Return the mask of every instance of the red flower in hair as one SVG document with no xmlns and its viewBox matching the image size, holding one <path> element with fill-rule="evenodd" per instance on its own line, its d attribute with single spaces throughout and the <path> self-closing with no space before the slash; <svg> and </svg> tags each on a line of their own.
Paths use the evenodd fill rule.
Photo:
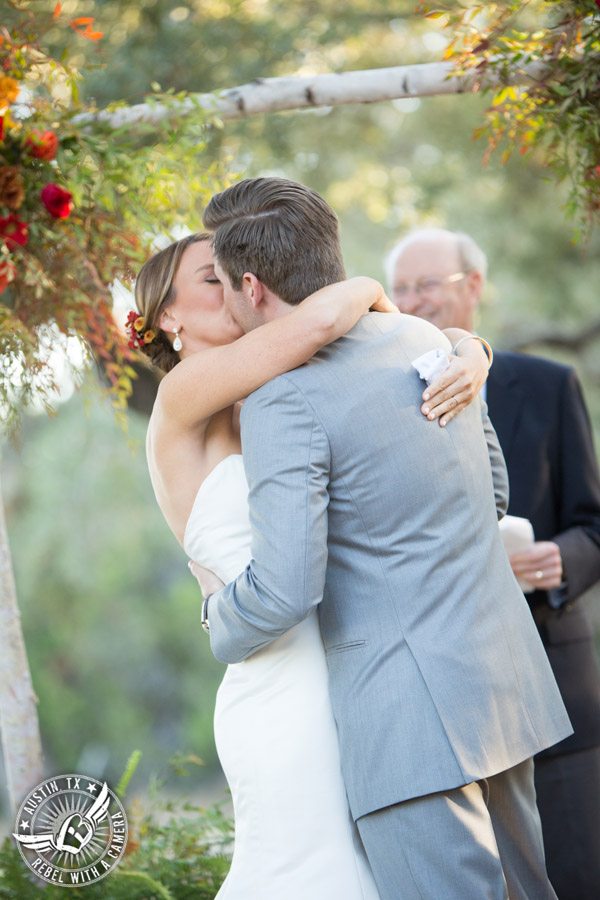
<svg viewBox="0 0 600 900">
<path fill-rule="evenodd" d="M 58 139 L 54 131 L 48 130 L 47 131 L 35 130 L 31 134 L 26 140 L 25 145 L 29 155 L 37 159 L 48 161 L 52 160 L 56 155 L 58 144 Z"/>
<path fill-rule="evenodd" d="M 68 218 L 72 209 L 72 194 L 66 191 L 53 182 L 44 187 L 41 193 L 41 198 L 42 202 L 50 214 L 55 218 Z"/>
<path fill-rule="evenodd" d="M 140 349 L 146 344 L 152 343 L 156 337 L 155 332 L 149 329 L 145 329 L 145 319 L 137 311 L 133 310 L 128 313 L 125 325 L 126 331 L 129 337 L 128 346 L 133 349 Z"/>
<path fill-rule="evenodd" d="M 14 249 L 18 246 L 26 246 L 28 239 L 28 224 L 18 219 L 14 212 L 5 217 L 0 217 L 0 238 L 3 239 L 10 250 Z"/>
</svg>

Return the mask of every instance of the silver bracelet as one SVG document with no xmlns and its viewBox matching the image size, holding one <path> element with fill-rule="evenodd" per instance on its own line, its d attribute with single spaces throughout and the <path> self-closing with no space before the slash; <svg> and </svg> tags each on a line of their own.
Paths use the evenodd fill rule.
<svg viewBox="0 0 600 900">
<path fill-rule="evenodd" d="M 208 603 L 214 592 L 212 592 L 204 597 L 201 608 L 201 626 L 203 630 L 208 634 L 210 630 L 208 619 Z"/>
<path fill-rule="evenodd" d="M 478 340 L 484 347 L 486 349 L 488 358 L 488 371 L 491 366 L 493 362 L 493 352 L 492 348 L 488 342 L 480 336 L 476 335 L 467 335 L 462 337 L 453 348 L 455 355 L 457 350 L 463 342 L 472 339 Z"/>
</svg>

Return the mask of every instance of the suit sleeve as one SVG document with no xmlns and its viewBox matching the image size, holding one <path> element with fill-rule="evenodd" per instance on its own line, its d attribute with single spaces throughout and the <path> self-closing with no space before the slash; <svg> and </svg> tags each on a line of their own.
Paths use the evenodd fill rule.
<svg viewBox="0 0 600 900">
<path fill-rule="evenodd" d="M 270 382 L 246 400 L 242 410 L 243 456 L 250 489 L 249 493 L 252 561 L 236 580 L 210 598 L 208 610 L 211 647 L 216 658 L 227 663 L 239 662 L 274 640 L 305 618 L 322 599 L 327 562 L 327 515 L 330 454 L 328 440 L 312 409 L 298 389 L 284 375 Z"/>
<path fill-rule="evenodd" d="M 506 515 L 509 502 L 509 482 L 507 469 L 503 453 L 499 443 L 497 435 L 488 414 L 487 404 L 480 398 L 483 427 L 487 445 L 491 468 L 495 500 L 498 519 L 502 519 Z"/>
<path fill-rule="evenodd" d="M 560 531 L 553 539 L 560 548 L 567 584 L 567 600 L 573 601 L 600 579 L 600 482 L 590 423 L 579 383 L 573 370 L 569 370 L 562 389 L 560 411 Z"/>
</svg>

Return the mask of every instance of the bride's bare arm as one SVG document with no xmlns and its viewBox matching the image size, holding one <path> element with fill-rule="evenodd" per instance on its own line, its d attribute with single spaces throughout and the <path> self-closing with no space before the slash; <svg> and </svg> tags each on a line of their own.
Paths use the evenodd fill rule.
<svg viewBox="0 0 600 900">
<path fill-rule="evenodd" d="M 388 299 L 381 285 L 373 279 L 361 276 L 328 286 L 311 295 L 289 313 L 253 330 L 230 344 L 202 351 L 181 361 L 160 383 L 154 411 L 168 413 L 170 425 L 196 429 L 217 412 L 244 398 L 270 380 L 306 362 L 321 348 L 346 333 L 369 308 L 381 311 L 399 312 Z"/>
</svg>

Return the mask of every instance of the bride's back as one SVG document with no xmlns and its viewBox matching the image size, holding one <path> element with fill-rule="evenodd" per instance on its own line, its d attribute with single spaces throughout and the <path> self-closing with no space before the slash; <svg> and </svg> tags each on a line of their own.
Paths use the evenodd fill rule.
<svg viewBox="0 0 600 900">
<path fill-rule="evenodd" d="M 187 522 L 200 486 L 209 473 L 224 459 L 231 454 L 240 452 L 238 405 L 218 412 L 208 420 L 193 427 L 181 427 L 169 414 L 169 410 L 156 402 L 149 423 L 146 440 L 146 456 L 152 484 L 158 504 L 169 526 L 182 546 Z"/>
</svg>

